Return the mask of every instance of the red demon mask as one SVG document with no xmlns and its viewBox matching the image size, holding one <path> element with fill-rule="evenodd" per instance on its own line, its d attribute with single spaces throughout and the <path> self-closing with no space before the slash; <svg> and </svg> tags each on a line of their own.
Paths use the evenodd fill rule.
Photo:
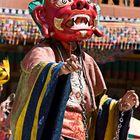
<svg viewBox="0 0 140 140">
<path fill-rule="evenodd" d="M 67 41 L 77 41 L 87 39 L 91 37 L 94 32 L 97 36 L 102 36 L 102 32 L 97 28 L 95 24 L 97 20 L 97 14 L 96 7 L 94 1 L 90 0 L 46 0 L 42 2 L 43 4 L 36 6 L 32 11 L 32 15 L 36 22 L 41 28 L 43 34 L 46 38 L 50 37 L 54 38 L 58 40 Z M 30 7 L 34 7 L 31 4 Z M 29 9 L 31 12 L 30 8 Z"/>
</svg>

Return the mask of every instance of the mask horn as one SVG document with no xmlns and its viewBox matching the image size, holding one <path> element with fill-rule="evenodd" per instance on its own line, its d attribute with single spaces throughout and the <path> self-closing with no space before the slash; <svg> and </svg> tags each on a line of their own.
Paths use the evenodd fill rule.
<svg viewBox="0 0 140 140">
<path fill-rule="evenodd" d="M 48 27 L 46 23 L 45 24 L 45 20 L 43 20 L 44 18 L 43 17 L 44 13 L 44 9 L 43 4 L 44 6 L 44 0 L 37 0 L 30 2 L 28 6 L 29 12 L 31 15 L 35 23 L 36 23 L 40 30 L 43 36 L 44 35 L 47 39 L 49 35 L 48 34 Z"/>
<path fill-rule="evenodd" d="M 47 39 L 49 37 L 48 30 L 48 26 L 45 20 L 44 14 L 45 16 L 44 11 L 44 7 L 41 5 L 37 6 L 33 11 L 33 16 L 35 20 L 39 25 L 42 29 L 41 31 L 44 37 L 45 36 Z"/>
</svg>

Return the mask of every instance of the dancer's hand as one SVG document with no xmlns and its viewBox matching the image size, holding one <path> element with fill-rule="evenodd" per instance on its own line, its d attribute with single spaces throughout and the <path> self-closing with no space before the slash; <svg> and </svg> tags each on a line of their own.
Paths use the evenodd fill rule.
<svg viewBox="0 0 140 140">
<path fill-rule="evenodd" d="M 60 75 L 72 73 L 73 72 L 81 69 L 81 67 L 78 61 L 78 59 L 76 55 L 72 54 L 70 58 L 66 59 L 66 61 L 65 61 L 63 66 L 62 67 L 60 71 Z"/>
<path fill-rule="evenodd" d="M 133 108 L 133 107 L 137 108 L 139 105 L 139 100 L 138 96 L 135 92 L 135 90 L 128 90 L 125 94 L 118 102 L 119 106 L 119 110 L 122 111 L 127 111 Z"/>
</svg>

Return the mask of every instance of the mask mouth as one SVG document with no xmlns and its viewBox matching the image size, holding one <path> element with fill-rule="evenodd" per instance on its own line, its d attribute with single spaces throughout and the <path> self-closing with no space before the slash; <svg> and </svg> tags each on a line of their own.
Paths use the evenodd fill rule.
<svg viewBox="0 0 140 140">
<path fill-rule="evenodd" d="M 83 14 L 78 14 L 73 16 L 65 23 L 65 27 L 68 28 L 72 29 L 73 30 L 89 29 L 91 29 L 92 25 L 91 19 L 89 15 Z"/>
</svg>

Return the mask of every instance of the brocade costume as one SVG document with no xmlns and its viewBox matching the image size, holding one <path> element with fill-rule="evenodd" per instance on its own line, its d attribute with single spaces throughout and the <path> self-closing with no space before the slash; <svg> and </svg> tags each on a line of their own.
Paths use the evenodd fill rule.
<svg viewBox="0 0 140 140">
<path fill-rule="evenodd" d="M 80 97 L 80 92 L 78 88 L 78 76 L 76 72 L 75 72 L 70 75 L 65 75 L 59 76 L 59 71 L 63 64 L 58 53 L 53 49 L 57 46 L 57 43 L 54 43 L 55 47 L 51 47 L 49 40 L 40 44 L 35 47 L 26 55 L 21 64 L 22 71 L 16 94 L 15 103 L 13 107 L 11 121 L 11 126 L 14 140 L 55 140 L 59 140 L 63 136 L 77 140 L 85 140 L 85 133 L 82 116 L 82 109 L 80 105 L 81 100 Z M 84 87 L 84 102 L 86 107 L 88 122 L 89 136 L 89 140 L 112 140 L 115 135 L 116 130 L 118 121 L 119 113 L 117 105 L 117 101 L 113 100 L 109 98 L 105 95 L 106 87 L 101 73 L 97 65 L 91 56 L 83 52 L 83 61 L 85 69 L 86 76 L 82 72 L 82 80 Z M 130 113 L 126 113 L 126 120 L 123 124 L 126 128 L 121 130 L 120 135 L 120 140 L 124 140 L 127 135 Z M 94 100 L 98 97 L 97 101 Z"/>
<path fill-rule="evenodd" d="M 76 140 L 112 140 L 116 134 L 119 114 L 117 101 L 113 100 L 105 95 L 106 87 L 101 73 L 93 58 L 81 50 L 81 46 L 80 43 L 84 40 L 91 38 L 93 34 L 99 37 L 103 36 L 102 31 L 98 28 L 99 18 L 99 8 L 94 0 L 34 0 L 29 5 L 29 11 L 33 19 L 38 26 L 41 32 L 44 37 L 44 41 L 41 42 L 27 54 L 21 63 L 21 67 L 22 71 L 16 94 L 15 104 L 14 104 L 11 117 L 11 127 L 14 140 L 59 140 L 66 137 L 66 139 L 70 138 Z M 130 115 L 126 112 L 123 118 L 124 120 L 119 135 L 119 140 L 123 140 L 126 139 Z M 79 63 L 83 69 L 80 71 Z M 74 51 L 72 47 L 75 47 Z"/>
</svg>

